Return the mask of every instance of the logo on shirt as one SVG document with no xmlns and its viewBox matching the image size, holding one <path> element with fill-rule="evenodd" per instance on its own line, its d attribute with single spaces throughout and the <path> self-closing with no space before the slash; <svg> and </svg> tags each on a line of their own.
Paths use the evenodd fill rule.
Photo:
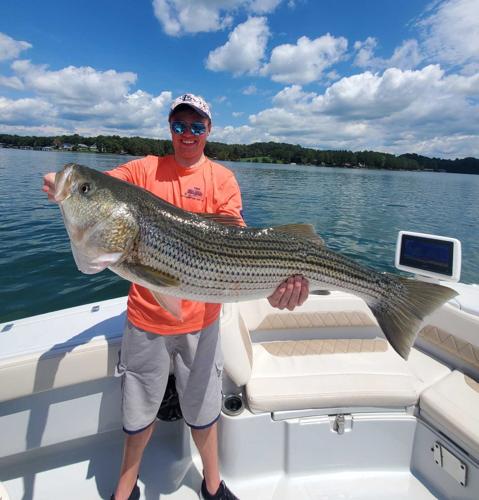
<svg viewBox="0 0 479 500">
<path fill-rule="evenodd" d="M 198 187 L 192 187 L 187 189 L 183 196 L 190 199 L 201 200 L 203 199 L 203 194 L 200 188 Z"/>
</svg>

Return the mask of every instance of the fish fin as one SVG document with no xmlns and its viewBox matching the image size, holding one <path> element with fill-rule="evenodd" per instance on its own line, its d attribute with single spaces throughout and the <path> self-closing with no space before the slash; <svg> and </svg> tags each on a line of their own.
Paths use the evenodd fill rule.
<svg viewBox="0 0 479 500">
<path fill-rule="evenodd" d="M 176 287 L 180 285 L 179 280 L 171 275 L 141 264 L 134 264 L 134 272 L 138 277 L 142 278 L 151 282 L 155 285 L 163 287 Z"/>
<path fill-rule="evenodd" d="M 176 287 L 180 285 L 179 279 L 145 265 L 136 264 L 134 267 L 134 272 L 136 276 L 153 284 L 158 286 L 167 288 L 172 287 Z M 181 299 L 171 296 L 162 294 L 159 292 L 148 288 L 152 295 L 159 305 L 169 312 L 176 318 L 181 321 L 182 317 Z"/>
<path fill-rule="evenodd" d="M 245 223 L 241 217 L 226 214 L 210 213 L 198 213 L 195 215 L 198 215 L 205 219 L 224 225 L 231 226 L 241 226 Z"/>
<path fill-rule="evenodd" d="M 407 361 L 408 357 L 424 318 L 446 302 L 457 295 L 456 291 L 441 285 L 399 277 L 399 285 L 401 289 L 396 293 L 389 294 L 387 298 L 368 304 L 388 341 L 397 352 Z"/>
<path fill-rule="evenodd" d="M 154 298 L 161 307 L 166 310 L 171 314 L 177 319 L 181 322 L 183 320 L 182 309 L 182 300 L 176 297 L 164 295 L 156 291 L 149 289 L 150 292 Z"/>
<path fill-rule="evenodd" d="M 317 234 L 313 225 L 311 224 L 301 223 L 303 224 L 290 224 L 277 226 L 273 227 L 274 231 L 281 232 L 298 236 L 309 239 L 314 242 L 321 245 L 325 246 L 326 245 L 323 239 Z"/>
</svg>

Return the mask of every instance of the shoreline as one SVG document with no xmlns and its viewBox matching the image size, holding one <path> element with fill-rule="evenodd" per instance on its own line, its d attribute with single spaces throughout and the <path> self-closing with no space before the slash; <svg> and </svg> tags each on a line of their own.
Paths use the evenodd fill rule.
<svg viewBox="0 0 479 500">
<path fill-rule="evenodd" d="M 274 166 L 297 166 L 312 167 L 337 168 L 355 170 L 393 171 L 404 172 L 441 173 L 446 173 L 468 175 L 479 175 L 479 170 L 476 172 L 461 172 L 449 171 L 445 169 L 413 168 L 396 168 L 378 167 L 363 165 L 352 165 L 348 163 L 342 164 L 331 164 L 323 163 L 319 164 L 273 161 L 266 161 L 252 160 L 251 158 L 227 159 L 212 157 L 207 155 L 212 161 L 238 163 L 247 163 Z M 0 146 L 0 150 L 5 149 L 24 151 L 46 152 L 55 153 L 67 153 L 90 154 L 105 155 L 122 156 L 141 157 L 147 155 L 137 155 L 126 152 L 115 153 L 113 152 L 85 150 L 61 149 L 52 148 L 50 149 L 32 147 Z"/>
</svg>

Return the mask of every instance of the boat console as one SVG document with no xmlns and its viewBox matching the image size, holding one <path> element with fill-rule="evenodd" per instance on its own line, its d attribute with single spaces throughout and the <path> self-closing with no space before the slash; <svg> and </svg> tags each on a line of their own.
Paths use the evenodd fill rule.
<svg viewBox="0 0 479 500">
<path fill-rule="evenodd" d="M 400 231 L 398 234 L 395 257 L 395 267 L 399 270 L 413 273 L 416 279 L 435 282 L 454 289 L 458 294 L 454 299 L 450 300 L 449 304 L 464 312 L 479 318 L 479 286 L 459 282 L 461 274 L 462 254 L 461 242 L 454 238 L 436 235 L 406 231 Z"/>
<path fill-rule="evenodd" d="M 460 280 L 462 255 L 461 254 L 461 244 L 459 240 L 452 238 L 435 235 L 405 231 L 400 231 L 398 235 L 395 260 L 395 265 L 397 269 L 414 273 L 419 278 L 431 278 L 438 280 L 456 282 Z"/>
</svg>

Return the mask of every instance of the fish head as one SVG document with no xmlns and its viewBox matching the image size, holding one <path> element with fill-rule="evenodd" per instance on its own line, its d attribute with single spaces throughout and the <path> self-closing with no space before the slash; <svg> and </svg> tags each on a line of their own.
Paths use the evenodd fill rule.
<svg viewBox="0 0 479 500">
<path fill-rule="evenodd" d="M 93 274 L 118 263 L 125 259 L 132 246 L 138 230 L 131 204 L 126 203 L 119 193 L 118 186 L 110 176 L 84 166 L 75 164 L 67 164 L 55 177 L 55 199 L 59 204 L 70 241 L 73 255 L 79 270 L 87 274 Z"/>
</svg>

